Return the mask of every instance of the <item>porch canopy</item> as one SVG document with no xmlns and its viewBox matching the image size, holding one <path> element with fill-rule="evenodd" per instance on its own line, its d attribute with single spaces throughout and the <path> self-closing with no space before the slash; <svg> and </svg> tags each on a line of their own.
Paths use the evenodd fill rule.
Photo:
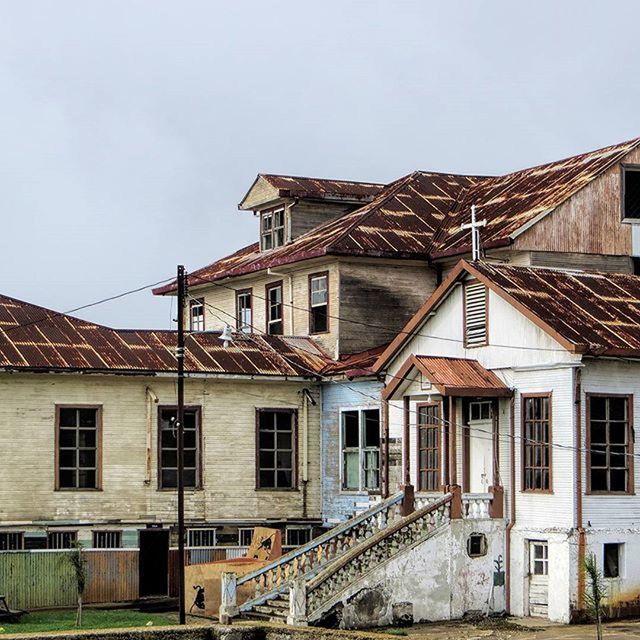
<svg viewBox="0 0 640 640">
<path fill-rule="evenodd" d="M 490 397 L 495 398 L 512 396 L 512 391 L 495 373 L 484 368 L 477 360 L 471 359 L 415 355 L 411 354 L 406 360 L 398 372 L 385 387 L 383 394 L 384 400 L 396 400 L 401 398 L 404 388 L 418 380 L 426 391 L 431 386 L 443 396 L 470 397 Z"/>
</svg>

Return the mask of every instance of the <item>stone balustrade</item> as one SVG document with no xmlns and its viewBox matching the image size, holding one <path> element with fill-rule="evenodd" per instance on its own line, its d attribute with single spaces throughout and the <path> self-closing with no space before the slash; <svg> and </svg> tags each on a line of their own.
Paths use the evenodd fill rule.
<svg viewBox="0 0 640 640">
<path fill-rule="evenodd" d="M 463 494 L 462 499 L 462 517 L 465 519 L 480 519 L 491 518 L 490 509 L 492 498 L 491 492 L 486 494 Z"/>
</svg>

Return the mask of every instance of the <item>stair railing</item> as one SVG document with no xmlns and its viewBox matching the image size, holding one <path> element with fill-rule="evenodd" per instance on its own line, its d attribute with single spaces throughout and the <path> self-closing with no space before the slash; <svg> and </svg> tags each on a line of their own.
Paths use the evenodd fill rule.
<svg viewBox="0 0 640 640">
<path fill-rule="evenodd" d="M 292 623 L 299 623 L 303 618 L 307 620 L 320 610 L 325 608 L 356 580 L 397 554 L 430 537 L 444 525 L 450 522 L 453 494 L 449 494 L 398 520 L 338 558 L 305 583 L 297 581 L 293 583 L 289 601 L 296 604 L 291 611 Z M 304 593 L 297 592 L 300 588 L 304 588 Z M 305 610 L 305 616 L 300 609 Z"/>
<path fill-rule="evenodd" d="M 322 535 L 284 555 L 262 568 L 237 578 L 236 588 L 249 584 L 253 585 L 254 591 L 253 599 L 240 606 L 240 610 L 248 609 L 268 599 L 275 593 L 288 593 L 288 583 L 300 576 L 304 576 L 318 570 L 362 541 L 372 537 L 400 517 L 400 510 L 404 494 L 399 492 L 368 510 L 338 525 Z"/>
</svg>

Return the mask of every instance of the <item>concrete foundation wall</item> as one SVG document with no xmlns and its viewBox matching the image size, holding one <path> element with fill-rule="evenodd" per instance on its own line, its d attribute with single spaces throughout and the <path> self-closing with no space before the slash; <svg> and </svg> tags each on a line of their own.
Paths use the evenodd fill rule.
<svg viewBox="0 0 640 640">
<path fill-rule="evenodd" d="M 457 520 L 446 526 L 435 536 L 377 566 L 342 592 L 337 599 L 329 603 L 321 613 L 337 621 L 342 628 L 361 628 L 413 622 L 444 620 L 460 618 L 467 612 L 502 612 L 505 606 L 503 586 L 493 586 L 496 561 L 504 562 L 504 520 Z M 470 558 L 467 553 L 467 539 L 471 533 L 484 533 L 487 540 L 487 554 L 478 558 Z"/>
</svg>

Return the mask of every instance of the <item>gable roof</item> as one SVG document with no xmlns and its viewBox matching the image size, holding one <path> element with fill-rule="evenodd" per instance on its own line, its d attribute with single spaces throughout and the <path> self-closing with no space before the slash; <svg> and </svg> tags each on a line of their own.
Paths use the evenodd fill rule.
<svg viewBox="0 0 640 640">
<path fill-rule="evenodd" d="M 468 274 L 476 278 L 534 322 L 569 351 L 589 355 L 603 355 L 640 357 L 640 276 L 599 272 L 572 271 L 538 267 L 521 267 L 478 262 L 468 263 L 462 259 L 445 281 L 421 307 L 380 357 L 373 368 L 380 372 L 426 321 L 431 311 L 448 293 L 456 281 Z"/>
<path fill-rule="evenodd" d="M 255 243 L 231 255 L 193 272 L 188 283 L 193 285 L 251 273 L 300 261 L 329 255 L 429 260 L 470 253 L 470 234 L 460 226 L 470 221 L 471 204 L 476 204 L 479 218 L 488 220 L 482 232 L 482 245 L 486 249 L 508 246 L 516 236 L 549 213 L 640 145 L 640 137 L 632 140 L 561 160 L 499 176 L 475 176 L 416 171 L 386 186 L 351 183 L 379 189 L 373 200 L 360 208 L 315 228 L 282 247 L 268 251 L 260 251 L 259 244 Z M 337 184 L 347 181 L 326 181 L 264 174 L 260 176 L 282 186 L 281 179 Z M 175 282 L 153 290 L 155 294 L 162 295 L 175 291 Z M 312 188 L 301 183 L 300 188 Z"/>
<path fill-rule="evenodd" d="M 268 194 L 263 196 L 271 199 L 293 197 L 299 198 L 343 200 L 357 202 L 369 202 L 384 188 L 385 184 L 358 181 L 329 179 L 273 174 L 258 174 L 254 182 L 238 205 L 238 209 L 252 209 L 259 202 L 251 202 L 251 196 L 257 184 L 261 182 L 272 188 Z"/>
<path fill-rule="evenodd" d="M 173 331 L 151 330 L 121 330 L 113 329 L 5 296 L 0 296 L 0 368 L 11 370 L 40 371 L 65 371 L 139 373 L 175 372 L 176 367 L 175 352 L 177 333 Z M 217 332 L 187 333 L 186 344 L 185 367 L 186 373 L 230 374 L 237 375 L 313 377 L 331 361 L 310 338 L 289 339 L 284 337 L 235 335 L 233 342 L 225 348 Z"/>
<path fill-rule="evenodd" d="M 410 355 L 397 373 L 384 389 L 382 396 L 385 400 L 390 399 L 399 388 L 408 381 L 407 375 L 414 368 L 430 381 L 439 393 L 444 396 L 453 395 L 460 397 L 472 396 L 509 397 L 513 395 L 511 390 L 495 373 L 484 368 L 478 361 L 473 359 Z"/>
</svg>

